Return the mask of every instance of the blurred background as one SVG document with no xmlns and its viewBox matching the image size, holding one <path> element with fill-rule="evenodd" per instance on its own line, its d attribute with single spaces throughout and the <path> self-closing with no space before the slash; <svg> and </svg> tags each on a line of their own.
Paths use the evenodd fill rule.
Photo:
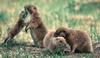
<svg viewBox="0 0 100 58">
<path fill-rule="evenodd" d="M 0 42 L 1 44 L 4 40 L 3 38 L 6 36 L 9 31 L 15 24 L 18 19 L 19 14 L 21 10 L 22 10 L 25 5 L 27 5 L 31 4 L 36 6 L 37 7 L 43 22 L 48 29 L 49 30 L 54 30 L 62 26 L 74 29 L 78 29 L 88 32 L 88 33 L 91 37 L 93 42 L 97 42 L 100 41 L 100 0 L 0 0 Z M 29 32 L 27 33 L 26 34 L 23 27 L 23 29 L 15 38 L 14 37 L 15 41 L 20 42 L 31 42 L 32 40 L 32 39 Z M 27 20 L 29 20 L 28 18 Z"/>
</svg>

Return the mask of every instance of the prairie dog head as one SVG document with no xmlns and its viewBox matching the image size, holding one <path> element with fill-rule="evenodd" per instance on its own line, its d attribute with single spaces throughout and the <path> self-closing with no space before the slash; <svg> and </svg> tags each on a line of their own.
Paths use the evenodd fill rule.
<svg viewBox="0 0 100 58">
<path fill-rule="evenodd" d="M 31 5 L 28 5 L 24 6 L 24 9 L 28 11 L 30 14 L 35 13 L 37 13 L 37 9 L 36 6 Z"/>
<path fill-rule="evenodd" d="M 26 10 L 22 9 L 19 14 L 19 18 L 23 20 L 27 17 L 28 13 Z"/>
<path fill-rule="evenodd" d="M 66 40 L 62 37 L 52 37 L 51 39 L 48 47 L 51 51 L 52 52 L 62 52 L 67 46 Z"/>
<path fill-rule="evenodd" d="M 60 36 L 65 38 L 69 37 L 70 33 L 69 29 L 63 27 L 59 27 L 61 28 L 58 28 L 54 34 L 54 37 L 56 37 Z"/>
<path fill-rule="evenodd" d="M 56 47 L 62 47 L 67 45 L 65 44 L 67 44 L 65 39 L 62 37 L 53 37 L 51 40 L 52 44 Z"/>
<path fill-rule="evenodd" d="M 31 14 L 31 19 L 29 23 L 28 21 L 27 27 L 24 29 L 28 30 L 29 28 L 33 28 L 34 29 L 42 25 L 42 21 L 40 17 L 39 16 L 36 6 L 31 5 L 27 5 L 23 8 L 28 12 L 29 12 L 30 16 Z"/>
</svg>

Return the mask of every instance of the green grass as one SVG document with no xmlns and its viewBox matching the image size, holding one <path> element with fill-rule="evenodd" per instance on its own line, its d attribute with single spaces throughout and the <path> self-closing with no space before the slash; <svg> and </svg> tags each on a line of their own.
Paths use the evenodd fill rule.
<svg viewBox="0 0 100 58">
<path fill-rule="evenodd" d="M 33 50 L 32 51 L 33 47 L 28 47 L 20 45 L 15 45 L 17 46 L 12 45 L 14 46 L 4 46 L 0 47 L 0 57 L 5 58 L 83 58 L 84 57 L 89 58 L 93 58 L 93 55 L 91 54 L 70 54 L 66 53 L 68 54 L 59 53 L 55 53 L 43 52 L 44 51 L 38 52 L 40 51 L 37 52 Z"/>
<path fill-rule="evenodd" d="M 59 27 L 63 26 L 68 27 L 74 29 L 78 29 L 83 30 L 88 32 L 92 39 L 92 42 L 96 42 L 100 41 L 100 10 L 99 6 L 100 4 L 96 3 L 92 3 L 84 4 L 84 3 L 80 1 L 80 8 L 77 12 L 75 9 L 75 4 L 77 3 L 76 0 L 0 0 L 0 8 L 1 6 L 0 11 L 0 33 L 3 35 L 0 35 L 0 40 L 1 40 L 0 42 L 3 42 L 4 39 L 1 39 L 6 36 L 9 28 L 10 28 L 14 25 L 18 18 L 19 14 L 19 13 L 24 6 L 28 4 L 31 4 L 37 6 L 38 10 L 39 10 L 40 16 L 42 19 L 44 23 L 48 29 L 53 30 L 57 29 Z M 16 46 L 15 50 L 13 52 L 13 48 L 8 46 L 6 47 L 0 47 L 0 58 L 2 55 L 2 58 L 31 58 L 35 57 L 40 58 L 67 58 L 67 57 L 71 58 L 71 56 L 76 57 L 73 55 L 60 55 L 56 54 L 52 55 L 47 55 L 49 54 L 46 55 L 42 53 L 37 57 L 38 56 L 32 56 L 34 55 L 29 52 L 31 51 L 23 50 L 27 47 L 20 46 Z M 26 34 L 23 29 L 20 34 L 18 34 L 15 38 L 16 41 L 19 42 L 27 42 L 32 40 L 30 34 L 28 33 Z M 86 58 L 92 58 L 92 55 L 90 54 L 83 54 L 85 55 L 81 55 L 84 56 Z M 78 18 L 75 17 L 78 16 L 79 17 Z M 82 15 L 82 18 L 79 18 L 81 17 Z M 86 17 L 89 16 L 89 18 Z M 81 16 L 79 16 L 77 15 L 79 15 Z M 73 17 L 74 15 L 74 19 Z M 79 57 L 81 57 L 80 55 Z"/>
</svg>

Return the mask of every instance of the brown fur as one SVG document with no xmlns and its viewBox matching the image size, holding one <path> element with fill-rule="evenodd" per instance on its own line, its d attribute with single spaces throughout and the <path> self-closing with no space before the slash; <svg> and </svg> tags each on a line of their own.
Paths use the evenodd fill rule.
<svg viewBox="0 0 100 58">
<path fill-rule="evenodd" d="M 28 31 L 26 30 L 30 29 L 30 32 L 32 37 L 34 41 L 34 44 L 39 47 L 42 47 L 42 44 L 41 46 L 44 36 L 46 35 L 47 31 L 47 30 L 42 21 L 40 17 L 39 18 L 39 14 L 36 7 L 32 5 L 28 5 L 24 7 L 26 8 L 25 9 L 30 13 L 31 17 L 31 18 L 30 22 L 28 22 L 26 27 L 25 30 Z"/>
<path fill-rule="evenodd" d="M 27 12 L 25 11 L 21 11 L 20 16 L 19 14 L 19 19 L 12 29 L 10 31 L 8 34 L 8 35 L 5 39 L 4 43 L 6 43 L 15 37 L 22 29 L 25 25 L 24 19 L 26 18 L 27 14 Z"/>
<path fill-rule="evenodd" d="M 53 52 L 57 51 L 59 49 L 61 51 L 63 51 L 66 46 L 66 44 L 67 44 L 65 39 L 62 37 L 53 37 L 54 33 L 55 32 L 48 32 L 43 40 L 44 49 L 45 48 L 46 48 Z"/>
<path fill-rule="evenodd" d="M 65 38 L 67 43 L 70 45 L 71 49 L 71 53 L 75 52 L 82 53 L 84 52 L 87 53 L 93 52 L 93 49 L 91 39 L 88 34 L 82 31 L 78 30 L 69 29 L 62 27 L 60 28 L 58 28 L 54 34 L 54 38 L 55 37 L 61 36 Z"/>
</svg>

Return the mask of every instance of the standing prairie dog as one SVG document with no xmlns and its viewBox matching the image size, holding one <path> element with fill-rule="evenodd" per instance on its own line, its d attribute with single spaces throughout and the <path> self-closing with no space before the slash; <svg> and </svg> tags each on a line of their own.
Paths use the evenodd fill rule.
<svg viewBox="0 0 100 58">
<path fill-rule="evenodd" d="M 19 18 L 15 25 L 14 25 L 10 31 L 10 33 L 9 31 L 7 37 L 5 37 L 4 44 L 7 43 L 17 35 L 22 29 L 25 25 L 26 24 L 24 19 L 27 17 L 28 12 L 24 10 L 22 11 L 21 12 L 19 16 Z"/>
<path fill-rule="evenodd" d="M 70 29 L 62 27 L 61 27 L 59 28 L 58 28 L 54 34 L 54 37 L 59 37 L 60 36 L 64 37 L 66 41 L 69 45 L 71 48 L 71 53 L 75 52 L 78 53 L 88 53 L 93 52 L 93 49 L 91 39 L 87 33 L 79 30 Z"/>
<path fill-rule="evenodd" d="M 47 30 L 45 26 L 42 21 L 42 20 L 39 15 L 38 11 L 36 7 L 32 5 L 27 5 L 23 8 L 25 8 L 25 11 L 26 9 L 29 13 L 31 17 L 30 21 L 27 23 L 25 30 L 27 31 L 29 28 L 31 35 L 31 36 L 34 41 L 34 45 L 38 47 L 41 47 L 42 49 L 43 43 L 43 39 L 45 36 L 47 32 Z"/>
<path fill-rule="evenodd" d="M 66 46 L 66 44 L 67 44 L 65 39 L 62 37 L 53 37 L 54 32 L 48 32 L 43 40 L 43 44 L 44 48 L 46 48 L 53 52 L 58 51 L 58 50 L 63 51 Z"/>
</svg>

